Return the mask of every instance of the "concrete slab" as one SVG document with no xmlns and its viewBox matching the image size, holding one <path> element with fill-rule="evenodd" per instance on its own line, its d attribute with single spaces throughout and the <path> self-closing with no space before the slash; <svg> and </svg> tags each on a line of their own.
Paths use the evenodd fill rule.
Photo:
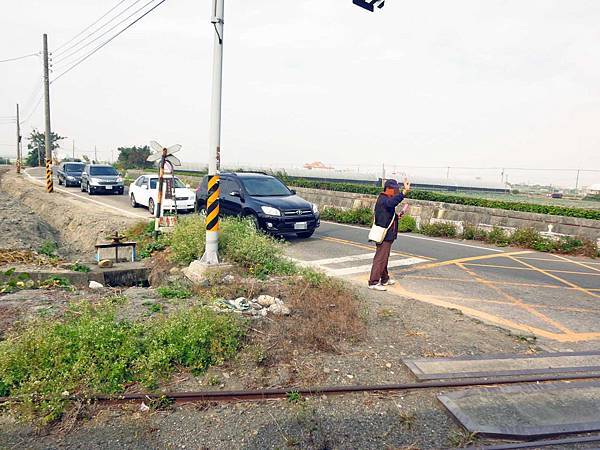
<svg viewBox="0 0 600 450">
<path fill-rule="evenodd" d="M 457 379 L 464 378 L 482 378 L 502 376 L 517 376 L 533 374 L 562 373 L 596 371 L 600 370 L 600 351 L 590 351 L 586 352 L 571 352 L 547 353 L 532 355 L 497 355 L 475 356 L 444 358 L 406 358 L 402 360 L 419 380 Z"/>
<path fill-rule="evenodd" d="M 472 389 L 439 395 L 438 398 L 457 420 L 470 432 L 485 436 L 519 439 L 573 433 L 600 431 L 600 382 L 562 383 L 517 385 L 480 389 Z"/>
</svg>

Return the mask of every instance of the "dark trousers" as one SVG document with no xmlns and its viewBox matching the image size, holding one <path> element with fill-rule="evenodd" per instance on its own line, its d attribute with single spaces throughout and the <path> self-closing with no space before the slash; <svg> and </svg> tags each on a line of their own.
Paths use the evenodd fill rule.
<svg viewBox="0 0 600 450">
<path fill-rule="evenodd" d="M 374 285 L 380 283 L 385 283 L 389 280 L 388 267 L 388 263 L 393 241 L 385 241 L 380 244 L 377 244 L 376 252 L 374 257 L 369 281 L 369 285 Z"/>
</svg>

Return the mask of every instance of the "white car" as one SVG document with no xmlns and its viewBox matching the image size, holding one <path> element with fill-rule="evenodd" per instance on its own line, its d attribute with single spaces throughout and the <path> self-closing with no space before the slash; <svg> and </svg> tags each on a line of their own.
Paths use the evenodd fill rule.
<svg viewBox="0 0 600 450">
<path fill-rule="evenodd" d="M 151 174 L 138 177 L 129 187 L 129 194 L 132 207 L 136 208 L 141 205 L 142 206 L 148 207 L 150 213 L 155 215 L 155 209 L 158 202 L 158 183 L 159 179 L 158 175 Z M 164 177 L 163 194 L 163 210 L 171 210 L 175 209 L 175 204 L 178 211 L 183 210 L 192 211 L 195 207 L 195 192 L 187 186 L 178 178 L 174 177 L 175 191 L 175 200 L 172 193 L 173 175 L 167 175 Z"/>
</svg>

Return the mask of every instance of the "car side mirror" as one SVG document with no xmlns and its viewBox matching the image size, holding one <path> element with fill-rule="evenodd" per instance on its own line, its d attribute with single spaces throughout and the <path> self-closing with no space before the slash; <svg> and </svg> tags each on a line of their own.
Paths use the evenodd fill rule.
<svg viewBox="0 0 600 450">
<path fill-rule="evenodd" d="M 241 193 L 238 191 L 233 191 L 229 193 L 229 196 L 234 197 L 242 198 L 241 197 Z"/>
<path fill-rule="evenodd" d="M 296 190 L 295 189 L 291 189 L 290 191 L 292 195 L 296 195 Z"/>
<path fill-rule="evenodd" d="M 190 189 L 191 187 L 191 185 L 189 184 L 184 185 L 186 186 L 186 188 Z"/>
</svg>

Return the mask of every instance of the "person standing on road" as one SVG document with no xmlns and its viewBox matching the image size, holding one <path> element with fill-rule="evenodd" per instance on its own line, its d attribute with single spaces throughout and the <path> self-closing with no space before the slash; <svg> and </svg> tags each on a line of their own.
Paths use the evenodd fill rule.
<svg viewBox="0 0 600 450">
<path fill-rule="evenodd" d="M 405 196 L 410 190 L 410 183 L 406 177 L 403 182 L 403 189 L 400 193 L 400 187 L 397 181 L 393 179 L 387 180 L 384 185 L 384 190 L 378 197 L 375 207 L 375 225 L 388 229 L 382 243 L 377 243 L 376 252 L 373 260 L 369 283 L 369 289 L 384 291 L 386 290 L 386 286 L 395 284 L 394 280 L 390 279 L 388 271 L 388 263 L 392 245 L 397 238 L 398 230 L 398 220 L 400 216 L 396 212 L 396 206 L 401 203 Z"/>
</svg>

